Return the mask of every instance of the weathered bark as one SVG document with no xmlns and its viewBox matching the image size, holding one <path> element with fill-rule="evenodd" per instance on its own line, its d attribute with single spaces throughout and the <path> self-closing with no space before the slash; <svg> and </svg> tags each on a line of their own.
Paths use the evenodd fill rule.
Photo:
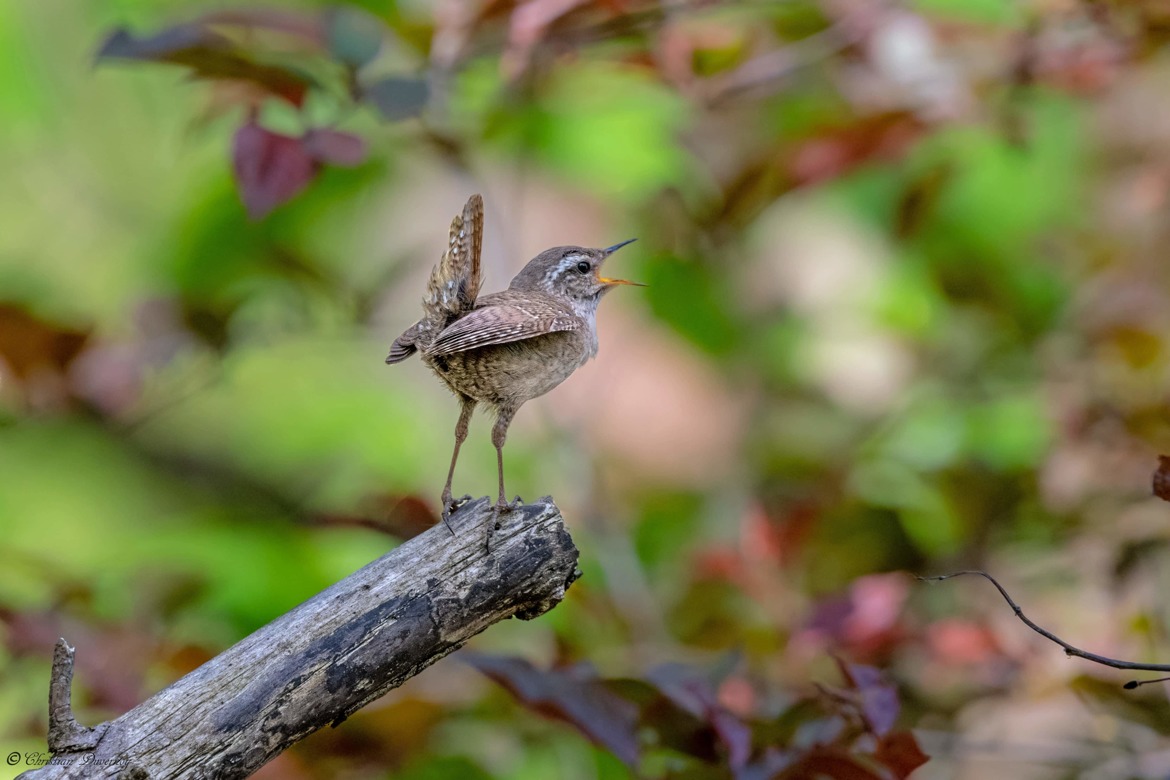
<svg viewBox="0 0 1170 780">
<path fill-rule="evenodd" d="M 119 780 L 245 778 L 292 744 L 325 725 L 338 725 L 356 710 L 454 650 L 493 623 L 514 616 L 530 620 L 556 605 L 577 575 L 577 551 L 551 498 L 498 516 L 486 497 L 462 508 L 450 518 L 456 535 L 440 525 L 409 541 L 277 619 L 119 718 L 89 730 L 76 724 L 68 703 L 73 651 L 63 640 L 58 646 L 50 689 L 49 750 L 54 753 L 53 764 L 21 774 L 24 780 L 59 778 L 115 778 Z"/>
</svg>

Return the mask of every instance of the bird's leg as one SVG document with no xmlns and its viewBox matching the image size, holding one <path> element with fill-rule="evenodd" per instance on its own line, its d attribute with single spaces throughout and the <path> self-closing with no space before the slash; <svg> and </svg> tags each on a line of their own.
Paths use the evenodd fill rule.
<svg viewBox="0 0 1170 780">
<path fill-rule="evenodd" d="M 451 488 L 456 464 L 461 445 L 465 440 L 468 434 L 469 422 L 476 404 L 475 400 L 466 396 L 460 396 L 461 412 L 455 430 L 455 444 L 445 485 L 441 498 L 442 510 L 442 518 L 452 535 L 455 534 L 449 523 L 449 516 L 458 503 L 453 501 Z"/>
<path fill-rule="evenodd" d="M 497 450 L 499 482 L 499 496 L 496 509 L 502 512 L 512 509 L 512 505 L 507 502 L 506 497 L 504 480 L 503 447 L 505 443 L 507 430 L 516 410 L 512 408 L 499 408 L 498 417 L 492 431 L 492 441 Z"/>
</svg>

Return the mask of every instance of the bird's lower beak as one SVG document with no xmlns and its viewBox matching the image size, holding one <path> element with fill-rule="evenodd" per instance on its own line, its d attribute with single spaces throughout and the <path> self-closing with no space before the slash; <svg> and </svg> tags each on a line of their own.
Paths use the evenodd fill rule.
<svg viewBox="0 0 1170 780">
<path fill-rule="evenodd" d="M 598 281 L 603 284 L 610 286 L 622 285 L 639 286 L 645 287 L 645 284 L 621 279 L 612 279 L 598 276 Z"/>
</svg>

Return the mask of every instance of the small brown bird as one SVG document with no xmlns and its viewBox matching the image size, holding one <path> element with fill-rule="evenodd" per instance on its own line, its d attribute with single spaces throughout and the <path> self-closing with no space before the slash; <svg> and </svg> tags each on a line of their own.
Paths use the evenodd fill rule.
<svg viewBox="0 0 1170 780">
<path fill-rule="evenodd" d="M 474 194 L 451 224 L 448 249 L 431 275 L 423 302 L 424 316 L 394 341 L 386 363 L 398 363 L 418 351 L 422 359 L 459 398 L 462 410 L 455 430 L 455 445 L 442 498 L 444 522 L 458 503 L 452 500 L 451 485 L 459 450 L 467 434 L 470 417 L 478 402 L 489 406 L 498 416 L 491 432 L 499 467 L 499 511 L 512 508 L 506 500 L 502 452 L 509 424 L 522 404 L 551 390 L 597 353 L 596 312 L 601 296 L 617 286 L 637 283 L 600 276 L 600 267 L 608 256 L 634 239 L 601 250 L 571 246 L 549 248 L 535 257 L 513 278 L 507 290 L 479 297 L 483 218 L 483 200 Z"/>
</svg>

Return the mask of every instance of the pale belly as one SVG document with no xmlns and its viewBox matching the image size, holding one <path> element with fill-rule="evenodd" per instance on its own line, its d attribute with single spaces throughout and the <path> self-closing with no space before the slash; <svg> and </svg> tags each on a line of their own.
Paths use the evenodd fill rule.
<svg viewBox="0 0 1170 780">
<path fill-rule="evenodd" d="M 585 335 L 579 332 L 558 332 L 534 338 L 426 359 L 433 370 L 454 391 L 490 405 L 515 408 L 531 399 L 547 393 L 565 380 L 590 357 L 591 351 Z"/>
</svg>

